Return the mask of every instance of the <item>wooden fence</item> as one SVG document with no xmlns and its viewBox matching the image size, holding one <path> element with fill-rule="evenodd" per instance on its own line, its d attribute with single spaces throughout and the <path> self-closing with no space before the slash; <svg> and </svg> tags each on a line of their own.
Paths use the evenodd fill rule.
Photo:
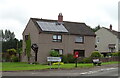
<svg viewBox="0 0 120 78">
<path fill-rule="evenodd" d="M 108 57 L 100 58 L 100 61 L 105 62 L 116 61 L 120 61 L 120 57 L 116 56 L 112 57 Z"/>
</svg>

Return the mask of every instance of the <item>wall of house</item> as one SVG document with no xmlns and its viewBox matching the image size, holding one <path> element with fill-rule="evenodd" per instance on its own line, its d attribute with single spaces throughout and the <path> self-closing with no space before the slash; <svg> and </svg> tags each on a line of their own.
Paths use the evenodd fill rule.
<svg viewBox="0 0 120 78">
<path fill-rule="evenodd" d="M 63 54 L 67 54 L 69 53 L 73 54 L 74 50 L 85 50 L 85 57 L 86 57 L 90 56 L 91 52 L 95 50 L 95 37 L 93 36 L 84 36 L 84 44 L 79 43 L 75 43 L 75 41 L 76 35 L 62 35 L 62 42 L 55 42 L 51 41 L 53 40 L 52 36 L 53 38 L 53 34 L 39 33 L 39 31 L 32 21 L 30 20 L 27 25 L 24 32 L 23 33 L 23 51 L 22 58 L 22 62 L 27 62 L 27 55 L 26 57 L 25 52 L 26 44 L 24 40 L 25 40 L 25 35 L 31 34 L 30 35 L 31 39 L 31 43 L 34 44 L 35 42 L 38 46 L 38 52 L 37 56 L 38 54 L 37 58 L 38 62 L 42 64 L 47 62 L 47 58 L 49 55 L 50 50 L 53 49 L 63 49 Z M 32 54 L 31 59 L 32 63 L 34 61 L 34 57 L 35 57 L 33 50 L 31 48 L 31 54 Z"/>
<path fill-rule="evenodd" d="M 31 20 L 30 19 L 23 33 L 23 49 L 22 58 L 22 62 L 26 62 L 27 60 L 27 55 L 25 55 L 25 50 L 26 46 L 25 39 L 25 35 L 29 35 L 30 33 L 31 43 L 31 44 L 38 43 L 39 30 L 37 28 Z M 31 48 L 32 59 L 34 57 L 34 53 L 32 49 Z M 31 59 L 31 61 L 32 61 L 32 60 Z"/>
<path fill-rule="evenodd" d="M 118 44 L 117 46 L 118 42 L 117 37 L 113 34 L 107 30 L 103 28 L 102 28 L 96 32 L 96 40 L 98 36 L 99 37 L 99 41 L 101 42 L 96 42 L 97 48 L 98 51 L 101 52 L 109 52 L 109 49 L 108 45 L 111 44 L 116 44 L 116 50 L 118 50 Z"/>
<path fill-rule="evenodd" d="M 39 35 L 39 39 L 38 42 L 39 40 L 38 46 L 39 44 L 38 61 L 41 63 L 45 63 L 47 60 L 48 55 L 49 57 L 49 53 L 51 49 L 63 49 L 63 54 L 68 54 L 69 53 L 73 54 L 73 51 L 76 50 L 85 50 L 85 57 L 86 57 L 90 56 L 91 52 L 95 50 L 95 37 L 91 36 L 85 36 L 84 39 L 84 44 L 76 43 L 75 42 L 75 37 L 77 36 L 73 35 L 62 35 L 62 42 L 52 42 L 52 38 L 53 34 L 46 34 L 42 33 Z"/>
</svg>

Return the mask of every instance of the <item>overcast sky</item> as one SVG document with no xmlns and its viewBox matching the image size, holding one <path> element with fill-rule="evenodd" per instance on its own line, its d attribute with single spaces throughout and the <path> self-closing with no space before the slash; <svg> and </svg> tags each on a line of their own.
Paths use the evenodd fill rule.
<svg viewBox="0 0 120 78">
<path fill-rule="evenodd" d="M 85 22 L 85 23 L 93 28 L 99 25 L 103 27 L 105 27 L 109 28 L 109 25 L 112 24 L 114 30 L 118 30 L 118 1 L 120 0 L 0 0 L 0 29 L 4 29 L 2 30 L 8 29 L 15 33 L 17 39 L 22 39 L 22 33 L 26 26 L 30 18 L 37 18 L 50 19 L 57 20 L 59 12 L 63 14 L 63 20 L 66 21 L 81 22 Z"/>
</svg>

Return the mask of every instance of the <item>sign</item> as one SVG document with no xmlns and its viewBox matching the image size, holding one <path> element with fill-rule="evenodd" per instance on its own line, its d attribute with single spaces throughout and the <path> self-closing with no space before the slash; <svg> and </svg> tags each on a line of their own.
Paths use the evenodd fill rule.
<svg viewBox="0 0 120 78">
<path fill-rule="evenodd" d="M 77 50 L 74 54 L 74 58 L 78 58 L 79 56 L 79 52 Z"/>
<path fill-rule="evenodd" d="M 47 61 L 52 62 L 57 62 L 55 61 L 61 62 L 61 57 L 47 57 Z"/>
</svg>

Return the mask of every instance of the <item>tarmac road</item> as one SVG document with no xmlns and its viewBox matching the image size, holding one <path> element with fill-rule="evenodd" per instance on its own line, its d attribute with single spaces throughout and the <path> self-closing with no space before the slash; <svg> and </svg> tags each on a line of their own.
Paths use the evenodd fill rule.
<svg viewBox="0 0 120 78">
<path fill-rule="evenodd" d="M 114 65 L 107 65 L 101 66 L 97 66 L 93 68 L 77 69 L 78 68 L 74 69 L 71 69 L 67 70 L 63 69 L 65 70 L 61 69 L 53 69 L 49 70 L 51 69 L 46 70 L 34 71 L 26 71 L 12 72 L 2 72 L 2 75 L 5 76 L 118 76 L 118 65 L 116 64 L 112 64 Z"/>
</svg>

